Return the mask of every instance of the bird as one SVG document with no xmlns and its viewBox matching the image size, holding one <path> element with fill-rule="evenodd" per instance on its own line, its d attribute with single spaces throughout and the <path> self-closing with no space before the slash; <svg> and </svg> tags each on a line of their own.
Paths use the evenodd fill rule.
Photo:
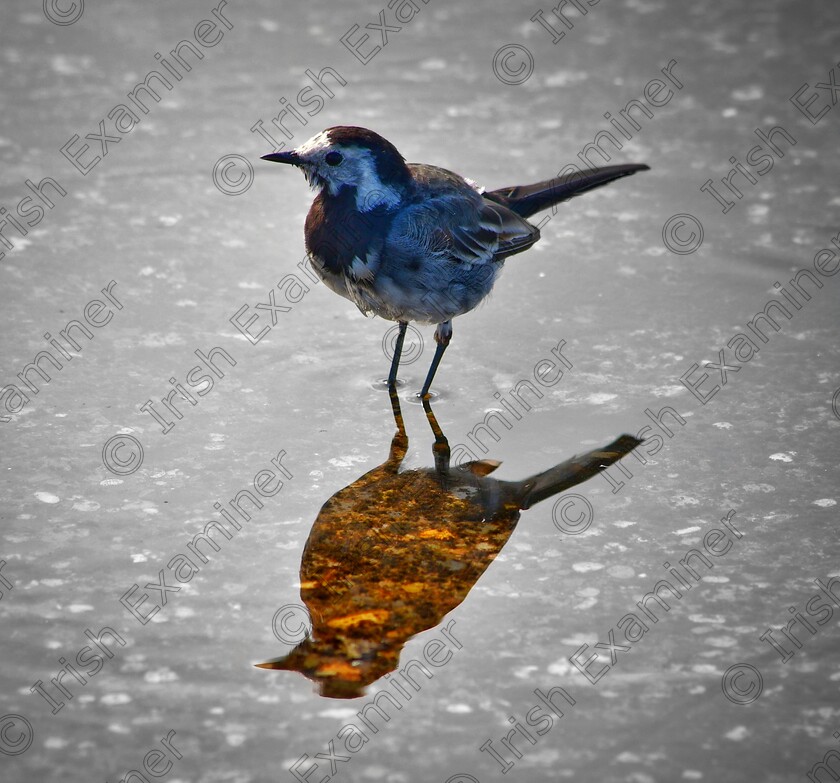
<svg viewBox="0 0 840 783">
<path fill-rule="evenodd" d="M 317 193 L 304 223 L 305 245 L 314 271 L 332 291 L 352 301 L 363 314 L 378 316 L 399 323 L 388 379 L 388 388 L 396 387 L 399 364 L 408 323 L 435 324 L 436 350 L 419 396 L 427 398 L 440 361 L 453 336 L 452 319 L 474 309 L 490 293 L 506 258 L 531 248 L 540 238 L 540 229 L 526 220 L 536 213 L 625 176 L 650 168 L 644 164 L 621 164 L 591 169 L 530 184 L 505 187 L 490 192 L 452 171 L 429 164 L 409 163 L 391 142 L 372 130 L 354 126 L 336 126 L 325 129 L 296 148 L 260 156 L 263 160 L 296 166 Z"/>
<path fill-rule="evenodd" d="M 487 458 L 453 465 L 450 446 L 426 398 L 422 402 L 435 438 L 432 448 L 434 467 L 402 469 L 409 445 L 396 388 L 390 388 L 390 399 L 396 427 L 387 459 L 325 501 L 311 529 L 300 561 L 300 593 L 312 623 L 308 634 L 287 654 L 255 665 L 260 669 L 297 671 L 317 683 L 320 695 L 335 698 L 359 698 L 369 685 L 397 668 L 402 648 L 410 638 L 435 626 L 462 601 L 506 544 L 520 519 L 520 512 L 592 478 L 634 450 L 642 441 L 626 433 L 608 444 L 566 460 L 522 480 L 500 480 L 490 476 L 502 463 Z"/>
</svg>

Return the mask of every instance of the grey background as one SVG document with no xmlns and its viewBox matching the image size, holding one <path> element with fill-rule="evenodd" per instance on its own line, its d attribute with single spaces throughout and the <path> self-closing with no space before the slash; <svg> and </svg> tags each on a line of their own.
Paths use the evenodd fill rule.
<svg viewBox="0 0 840 783">
<path fill-rule="evenodd" d="M 644 467 L 631 457 L 623 462 L 634 475 L 617 494 L 599 477 L 579 489 L 593 507 L 593 524 L 579 537 L 558 531 L 548 501 L 526 513 L 505 550 L 452 615 L 464 648 L 336 774 L 345 781 L 443 781 L 460 772 L 485 781 L 799 780 L 837 744 L 840 716 L 837 615 L 810 636 L 787 664 L 758 636 L 787 622 L 837 569 L 837 277 L 824 277 L 822 288 L 703 406 L 678 380 L 695 363 L 716 362 L 720 348 L 764 306 L 840 229 L 839 111 L 828 90 L 814 90 L 837 64 L 840 19 L 834 2 L 601 2 L 567 18 L 574 25 L 558 43 L 530 19 L 538 5 L 431 1 L 364 66 L 338 40 L 353 25 L 376 21 L 380 4 L 232 2 L 224 11 L 233 26 L 85 177 L 59 151 L 73 135 L 88 135 L 165 54 L 212 13 L 213 2 L 89 3 L 71 26 L 51 23 L 40 3 L 11 0 L 1 10 L 0 204 L 11 211 L 29 193 L 24 181 L 53 177 L 67 192 L 24 237 L 7 224 L 2 233 L 15 245 L 2 260 L 2 384 L 17 383 L 16 374 L 113 279 L 122 309 L 3 427 L 1 560 L 3 577 L 0 714 L 26 716 L 34 732 L 26 752 L 0 758 L 3 781 L 120 780 L 172 729 L 183 757 L 164 778 L 169 782 L 294 780 L 288 769 L 302 754 L 320 753 L 364 703 L 323 700 L 300 674 L 258 671 L 251 664 L 285 652 L 271 630 L 276 609 L 299 600 L 297 570 L 309 527 L 327 497 L 385 458 L 393 427 L 386 395 L 372 387 L 388 370 L 381 342 L 390 324 L 368 320 L 322 286 L 315 286 L 254 346 L 228 321 L 245 303 L 269 325 L 269 313 L 252 309 L 303 257 L 302 223 L 312 197 L 299 175 L 258 161 L 271 145 L 249 129 L 308 84 L 305 69 L 335 68 L 347 82 L 305 128 L 290 120 L 295 145 L 331 124 L 359 124 L 379 131 L 411 159 L 449 167 L 491 188 L 549 178 L 567 163 L 672 59 L 683 87 L 613 156 L 616 162 L 647 162 L 653 169 L 562 206 L 534 250 L 510 260 L 488 304 L 454 322 L 455 335 L 437 379 L 436 415 L 455 446 L 505 394 L 563 339 L 574 367 L 488 449 L 503 478 L 519 478 L 648 423 L 643 410 L 672 406 L 686 421 Z M 294 478 L 145 626 L 118 603 L 131 584 L 153 581 L 169 559 L 282 449 Z M 583 644 L 606 640 L 609 629 L 732 508 L 743 537 L 596 685 L 586 681 L 567 660 Z M 238 361 L 167 435 L 139 406 L 159 399 L 196 364 L 194 352 L 219 346 Z M 74 696 L 56 716 L 29 688 L 48 679 L 85 644 L 84 630 L 112 626 L 127 642 L 85 686 L 65 680 Z M 524 756 L 507 775 L 478 745 L 504 736 L 535 702 L 534 691 L 560 685 L 577 705 L 533 746 L 518 740 Z M 754 131 L 779 125 L 796 139 L 773 164 L 726 214 L 699 186 L 720 178 L 757 143 Z M 413 465 L 431 465 L 431 437 L 421 409 L 409 401 L 431 358 L 432 328 L 423 327 L 424 353 L 401 370 Z M 735 705 L 721 691 L 724 671 L 743 662 L 761 671 L 764 692 L 751 704 Z M 143 443 L 143 466 L 118 478 L 103 465 L 103 445 L 121 432 Z M 503 84 L 493 72 L 493 54 L 510 42 L 529 48 L 534 72 L 520 85 Z M 213 181 L 214 164 L 231 153 L 251 161 L 254 181 L 241 196 L 224 195 Z M 685 256 L 663 244 L 663 224 L 678 212 L 703 224 L 703 245 Z M 789 100 L 805 83 L 829 112 L 814 126 Z M 420 655 L 430 632 L 406 645 L 404 660 Z M 312 781 L 331 771 L 323 760 Z"/>
</svg>

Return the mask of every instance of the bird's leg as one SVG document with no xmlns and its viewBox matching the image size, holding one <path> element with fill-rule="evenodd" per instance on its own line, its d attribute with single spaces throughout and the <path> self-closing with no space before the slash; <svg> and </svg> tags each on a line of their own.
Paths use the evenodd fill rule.
<svg viewBox="0 0 840 783">
<path fill-rule="evenodd" d="M 397 431 L 393 436 L 388 459 L 386 464 L 395 474 L 407 454 L 408 440 L 397 392 L 395 386 L 389 386 L 389 396 Z"/>
<path fill-rule="evenodd" d="M 435 438 L 435 442 L 433 446 L 433 454 L 436 470 L 439 475 L 448 473 L 449 469 L 451 452 L 447 438 L 442 431 L 432 410 L 428 397 L 423 397 L 422 404 Z"/>
<path fill-rule="evenodd" d="M 388 378 L 388 385 L 389 391 L 396 387 L 397 375 L 402 350 L 407 326 L 407 322 L 399 321 L 399 330 L 394 350 L 394 353 Z"/>
<path fill-rule="evenodd" d="M 443 355 L 451 339 L 453 333 L 451 321 L 446 321 L 437 325 L 434 336 L 437 344 L 436 351 L 420 394 L 421 398 L 426 399 L 428 395 L 431 384 Z"/>
</svg>

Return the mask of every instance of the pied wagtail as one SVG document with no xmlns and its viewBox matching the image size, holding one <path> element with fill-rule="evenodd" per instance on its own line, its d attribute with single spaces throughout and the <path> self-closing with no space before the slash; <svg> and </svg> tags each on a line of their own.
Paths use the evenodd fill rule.
<svg viewBox="0 0 840 783">
<path fill-rule="evenodd" d="M 643 164 L 612 165 L 530 185 L 507 187 L 487 192 L 453 172 L 431 165 L 407 163 L 390 141 L 362 127 L 338 126 L 328 128 L 293 150 L 267 154 L 262 159 L 297 166 L 318 193 L 305 220 L 305 244 L 314 269 L 329 288 L 353 302 L 366 315 L 371 313 L 400 324 L 388 380 L 389 387 L 394 387 L 408 321 L 435 324 L 436 351 L 420 395 L 426 397 L 443 354 L 453 334 L 451 319 L 473 309 L 489 294 L 506 258 L 529 249 L 540 237 L 539 229 L 524 218 L 619 178 L 650 168 Z"/>
</svg>

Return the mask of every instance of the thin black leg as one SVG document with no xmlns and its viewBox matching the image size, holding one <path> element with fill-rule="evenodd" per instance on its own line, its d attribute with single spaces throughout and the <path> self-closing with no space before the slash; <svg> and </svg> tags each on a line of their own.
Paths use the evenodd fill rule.
<svg viewBox="0 0 840 783">
<path fill-rule="evenodd" d="M 395 423 L 397 427 L 397 431 L 392 439 L 389 456 L 388 460 L 386 464 L 391 472 L 396 473 L 406 456 L 408 444 L 408 440 L 397 392 L 395 387 L 390 386 L 388 391 Z"/>
<path fill-rule="evenodd" d="M 435 442 L 433 446 L 433 453 L 436 470 L 439 475 L 445 475 L 449 473 L 450 459 L 450 447 L 447 439 L 439 425 L 432 409 L 428 397 L 423 397 L 422 404 L 435 438 Z"/>
<path fill-rule="evenodd" d="M 427 399 L 429 392 L 429 390 L 441 360 L 448 344 L 438 343 L 436 349 L 434 356 L 425 381 L 420 394 L 421 398 Z"/>
<path fill-rule="evenodd" d="M 403 346 L 405 335 L 407 328 L 407 322 L 399 322 L 399 329 L 388 379 L 388 389 L 395 388 L 397 379 L 397 374 Z"/>
<path fill-rule="evenodd" d="M 451 339 L 453 331 L 450 320 L 437 325 L 434 336 L 437 344 L 435 353 L 425 381 L 419 396 L 424 399 L 428 398 L 429 390 L 438 367 L 445 351 Z"/>
</svg>

